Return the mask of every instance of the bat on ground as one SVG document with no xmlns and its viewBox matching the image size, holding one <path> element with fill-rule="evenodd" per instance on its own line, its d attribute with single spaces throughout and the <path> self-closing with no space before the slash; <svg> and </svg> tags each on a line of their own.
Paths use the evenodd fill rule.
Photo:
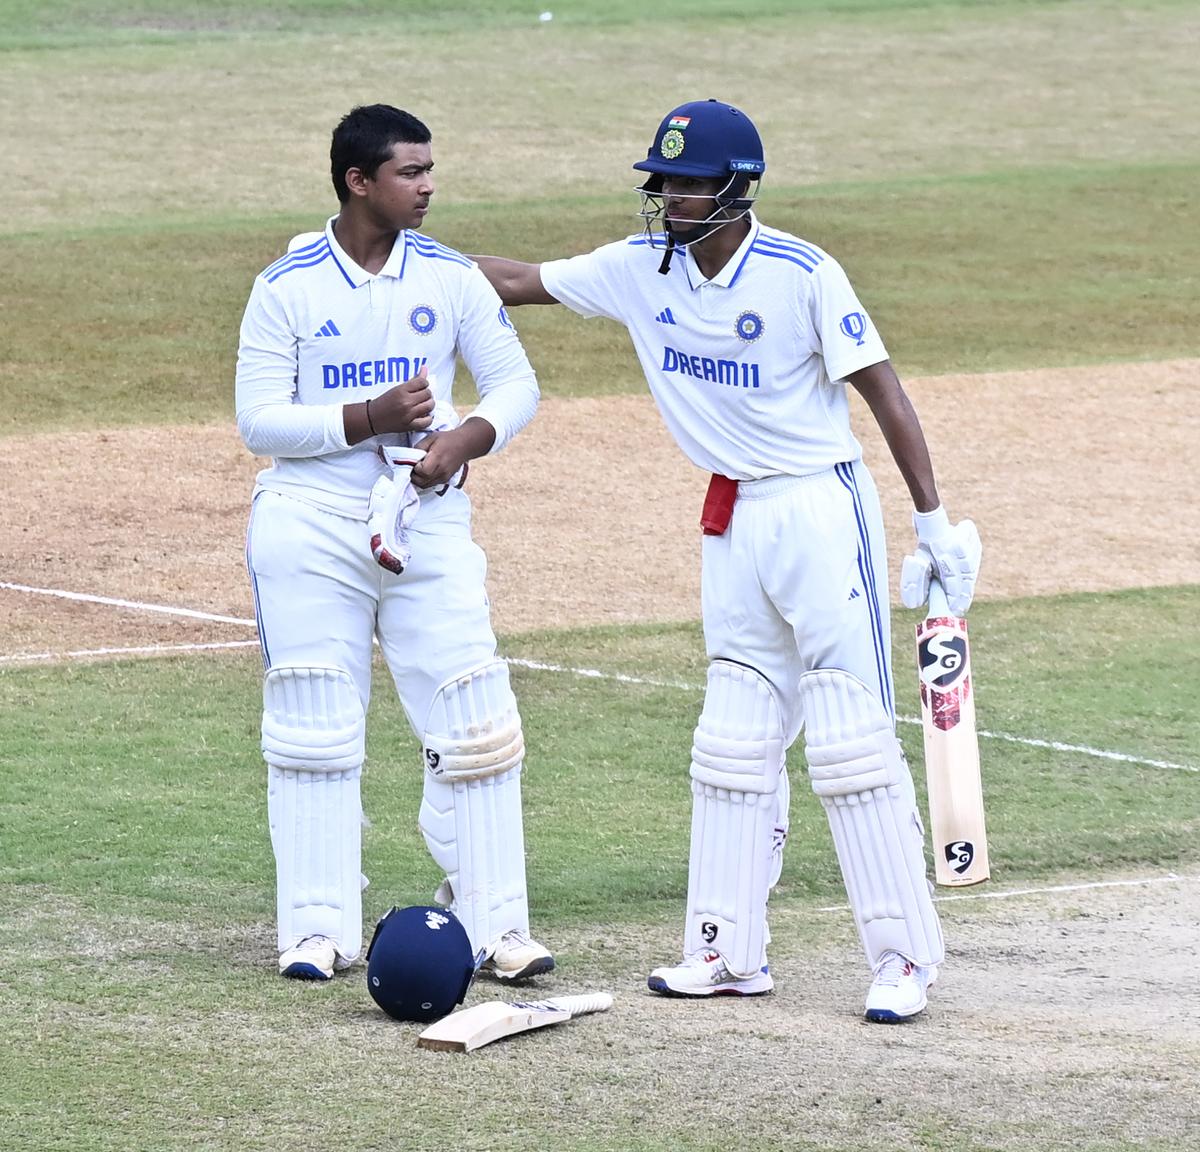
<svg viewBox="0 0 1200 1152">
<path fill-rule="evenodd" d="M 928 616 L 916 628 L 917 653 L 928 797 L 936 883 L 945 886 L 966 886 L 987 880 L 990 876 L 975 713 L 972 672 L 966 620 L 951 614 L 941 584 L 935 578 L 930 585 Z"/>
<path fill-rule="evenodd" d="M 469 1052 L 504 1037 L 563 1022 L 579 1015 L 608 1010 L 612 1004 L 612 996 L 606 992 L 584 995 L 569 995 L 541 1000 L 511 1003 L 500 1001 L 490 1001 L 457 1011 L 426 1028 L 417 1038 L 418 1047 L 447 1051 Z"/>
</svg>

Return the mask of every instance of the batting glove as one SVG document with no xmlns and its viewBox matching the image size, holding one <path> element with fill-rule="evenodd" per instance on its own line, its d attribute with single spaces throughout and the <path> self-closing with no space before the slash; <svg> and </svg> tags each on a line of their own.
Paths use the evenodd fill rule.
<svg viewBox="0 0 1200 1152">
<path fill-rule="evenodd" d="M 928 601 L 932 572 L 932 560 L 926 552 L 920 550 L 915 553 L 905 556 L 902 563 L 900 582 L 901 601 L 905 608 L 914 609 L 923 607 Z"/>
<path fill-rule="evenodd" d="M 932 571 L 944 589 L 951 614 L 964 617 L 972 601 L 980 567 L 982 546 L 976 526 L 972 520 L 965 519 L 951 526 L 943 506 L 925 514 L 914 510 L 913 521 L 918 540 L 918 555 L 925 554 L 931 562 Z M 904 596 L 904 579 L 902 570 L 902 600 Z M 928 579 L 923 590 L 928 596 Z"/>
<path fill-rule="evenodd" d="M 424 452 L 408 448 L 381 446 L 378 452 L 391 471 L 377 479 L 370 496 L 368 510 L 368 525 L 372 554 L 378 564 L 397 575 L 402 573 L 411 560 L 410 530 L 419 509 L 419 494 L 411 482 L 412 467 L 424 457 Z"/>
</svg>

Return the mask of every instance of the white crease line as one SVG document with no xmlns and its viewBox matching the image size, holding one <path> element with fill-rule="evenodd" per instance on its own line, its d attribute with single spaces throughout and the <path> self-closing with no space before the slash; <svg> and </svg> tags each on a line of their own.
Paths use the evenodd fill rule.
<svg viewBox="0 0 1200 1152">
<path fill-rule="evenodd" d="M 78 650 L 61 653 L 52 652 L 24 654 L 12 656 L 0 656 L 0 664 L 29 663 L 67 658 L 78 659 L 103 656 L 118 655 L 156 654 L 251 647 L 257 647 L 259 642 L 255 640 L 244 641 L 182 644 L 174 645 L 153 645 L 133 647 Z"/>
<path fill-rule="evenodd" d="M 991 900 L 1074 892 L 1117 887 L 1140 887 L 1171 883 L 1195 883 L 1200 877 L 1170 873 L 1164 876 L 1125 880 L 1085 882 L 1085 883 L 995 891 L 984 890 L 950 895 L 933 896 L 936 903 L 978 900 Z M 851 911 L 849 905 L 817 907 L 816 912 L 825 913 L 842 913 Z"/>
<path fill-rule="evenodd" d="M 537 671 L 543 671 L 569 674 L 587 678 L 609 680 L 621 683 L 699 692 L 704 691 L 702 687 L 689 683 L 657 680 L 617 673 L 610 673 L 599 670 L 578 668 L 542 663 L 523 659 L 506 657 L 505 662 L 510 665 Z"/>
<path fill-rule="evenodd" d="M 189 609 L 157 605 L 141 602 L 58 590 L 37 588 L 0 580 L 0 589 L 18 591 L 76 601 L 136 609 L 142 611 L 172 615 L 214 622 L 255 626 L 255 621 L 234 617 L 207 613 Z"/>
<path fill-rule="evenodd" d="M 1099 758 L 1151 767 L 1190 772 L 1200 772 L 1197 766 L 1147 758 L 1085 746 L 1018 736 L 979 729 L 979 737 L 1062 752 L 1071 752 Z M 704 688 L 699 685 L 606 673 L 592 669 L 585 669 L 507 658 L 507 663 L 535 670 L 572 674 L 584 677 L 606 679 L 638 685 L 702 692 Z M 922 721 L 918 718 L 899 716 L 896 722 L 921 727 Z"/>
<path fill-rule="evenodd" d="M 1200 768 L 1196 766 L 1133 756 L 1087 746 L 1081 746 L 1034 738 L 1020 737 L 1004 733 L 998 733 L 985 730 L 978 730 L 979 737 L 1057 751 L 1081 753 L 1093 757 L 1153 767 L 1191 772 L 1199 772 Z M 920 723 L 920 721 L 907 718 L 898 718 L 905 723 Z"/>
<path fill-rule="evenodd" d="M 221 623 L 256 626 L 255 620 L 206 613 L 193 610 L 59 590 L 43 589 L 0 580 L 0 588 L 79 601 L 129 608 Z M 978 737 L 1061 752 L 1068 752 L 1119 762 L 1164 769 L 1196 773 L 1200 770 L 1197 766 L 1135 756 L 1092 747 L 981 730 Z M 542 663 L 514 658 L 506 658 L 506 663 L 536 671 L 545 671 L 630 684 L 696 692 L 704 691 L 702 686 L 679 682 L 658 680 L 596 670 Z M 66 656 L 152 653 L 169 649 L 152 647 L 102 650 L 92 653 L 67 653 Z M 54 654 L 37 654 L 32 656 L 0 657 L 0 663 L 54 659 Z M 920 726 L 921 719 L 900 716 L 896 722 Z M 188 645 L 177 650 L 188 650 Z"/>
</svg>

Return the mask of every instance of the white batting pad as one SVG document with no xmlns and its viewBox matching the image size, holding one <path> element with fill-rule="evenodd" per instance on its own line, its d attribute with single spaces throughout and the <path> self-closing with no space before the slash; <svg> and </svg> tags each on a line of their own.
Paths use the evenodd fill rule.
<svg viewBox="0 0 1200 1152">
<path fill-rule="evenodd" d="M 361 810 L 360 780 L 365 751 L 365 715 L 351 675 L 341 669 L 286 667 L 272 668 L 265 677 L 261 748 L 268 767 L 268 814 L 277 875 L 278 946 L 281 953 L 309 935 L 323 935 L 333 940 L 341 957 L 349 961 L 358 955 L 362 942 Z"/>
<path fill-rule="evenodd" d="M 776 817 L 772 832 L 772 865 L 769 886 L 772 890 L 778 883 L 782 874 L 784 855 L 790 821 L 790 782 L 785 762 L 780 766 L 776 796 Z"/>
<path fill-rule="evenodd" d="M 424 736 L 426 774 L 419 823 L 433 858 L 446 873 L 453 896 L 453 910 L 466 929 L 474 950 L 491 949 L 503 934 L 511 930 L 529 931 L 520 777 L 524 751 L 521 723 L 505 663 L 496 659 L 442 685 L 435 695 Z"/>
<path fill-rule="evenodd" d="M 911 777 L 891 722 L 877 698 L 855 677 L 840 670 L 822 669 L 803 674 L 800 685 L 809 769 L 813 789 L 825 807 L 848 895 L 869 963 L 873 967 L 887 950 L 897 951 L 921 966 L 939 965 L 944 959 L 943 940 L 926 873 L 922 828 Z"/>
<path fill-rule="evenodd" d="M 695 731 L 691 770 L 693 797 L 688 902 L 684 950 L 688 955 L 706 948 L 717 950 L 733 974 L 745 977 L 760 970 L 765 946 L 766 904 L 771 885 L 778 876 L 775 844 L 782 803 L 778 793 L 785 749 L 781 711 L 770 684 L 754 669 L 717 659 L 709 667 L 704 705 Z M 782 817 L 786 834 L 786 792 Z"/>
<path fill-rule="evenodd" d="M 267 763 L 275 767 L 322 771 L 361 767 L 365 757 L 365 715 L 356 687 L 350 674 L 340 668 L 279 666 L 271 669 L 264 679 L 264 706 L 262 728 L 262 751 Z"/>
<path fill-rule="evenodd" d="M 427 771 L 436 778 L 467 779 L 501 773 L 522 763 L 524 754 L 523 735 L 516 701 L 510 686 L 507 666 L 503 661 L 493 660 L 442 685 L 435 694 L 425 727 L 424 752 Z"/>
</svg>

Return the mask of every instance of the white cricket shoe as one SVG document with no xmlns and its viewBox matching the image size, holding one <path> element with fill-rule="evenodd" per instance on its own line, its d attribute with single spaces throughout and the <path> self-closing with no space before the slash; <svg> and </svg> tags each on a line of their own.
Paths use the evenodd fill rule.
<svg viewBox="0 0 1200 1152">
<path fill-rule="evenodd" d="M 344 959 L 337 951 L 335 943 L 325 936 L 313 935 L 304 938 L 296 944 L 282 953 L 279 958 L 279 970 L 281 975 L 294 979 L 324 981 L 332 979 L 335 971 L 350 967 L 351 961 Z"/>
<path fill-rule="evenodd" d="M 720 954 L 710 949 L 686 957 L 679 965 L 658 967 L 652 971 L 647 982 L 651 990 L 667 996 L 684 997 L 702 997 L 718 995 L 748 996 L 765 994 L 773 989 L 773 981 L 765 960 L 760 970 L 749 976 L 738 976 L 730 972 Z"/>
<path fill-rule="evenodd" d="M 504 934 L 480 967 L 481 972 L 490 974 L 503 981 L 514 981 L 545 973 L 554 969 L 555 961 L 550 951 L 523 931 L 513 930 Z"/>
<path fill-rule="evenodd" d="M 900 1023 L 920 1013 L 927 1005 L 927 989 L 936 983 L 938 967 L 921 967 L 895 951 L 887 951 L 875 967 L 872 984 L 866 998 L 865 1017 L 868 1021 L 884 1023 Z"/>
</svg>

